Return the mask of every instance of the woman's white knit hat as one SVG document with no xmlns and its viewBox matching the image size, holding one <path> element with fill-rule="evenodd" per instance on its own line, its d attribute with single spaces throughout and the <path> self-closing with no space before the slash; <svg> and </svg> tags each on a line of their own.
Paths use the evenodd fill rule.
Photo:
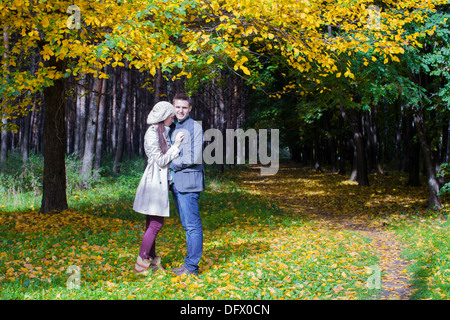
<svg viewBox="0 0 450 320">
<path fill-rule="evenodd" d="M 165 120 L 170 116 L 174 114 L 174 108 L 172 104 L 168 102 L 164 101 L 162 101 L 155 104 L 155 105 L 149 114 L 147 120 L 147 124 L 152 125 L 150 124 L 155 124 L 161 122 Z"/>
</svg>

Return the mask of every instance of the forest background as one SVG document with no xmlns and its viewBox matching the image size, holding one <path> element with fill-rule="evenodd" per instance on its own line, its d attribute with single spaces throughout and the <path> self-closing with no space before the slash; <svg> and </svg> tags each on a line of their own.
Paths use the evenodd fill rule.
<svg viewBox="0 0 450 320">
<path fill-rule="evenodd" d="M 3 1 L 1 18 L 3 30 L 1 95 L 2 119 L 0 166 L 5 162 L 8 152 L 19 149 L 25 162 L 31 153 L 45 155 L 42 212 L 66 208 L 64 156 L 73 155 L 82 160 L 81 174 L 87 182 L 101 168 L 103 155 L 107 153 L 114 155 L 114 172 L 119 172 L 123 155 L 143 155 L 142 141 L 146 130 L 145 117 L 157 101 L 171 99 L 176 92 L 185 91 L 193 95 L 193 118 L 202 121 L 204 129 L 213 128 L 221 130 L 243 128 L 278 128 L 281 132 L 281 143 L 293 160 L 317 168 L 328 166 L 333 173 L 348 174 L 362 186 L 369 184 L 368 172 L 385 172 L 388 167 L 408 172 L 410 185 L 418 185 L 420 169 L 428 178 L 430 207 L 441 209 L 439 191 L 444 185 L 443 175 L 449 155 L 448 82 L 448 4 L 444 1 L 374 1 L 282 1 L 257 3 L 208 1 L 197 3 L 189 1 L 123 1 L 81 2 L 74 5 L 66 1 Z"/>
</svg>

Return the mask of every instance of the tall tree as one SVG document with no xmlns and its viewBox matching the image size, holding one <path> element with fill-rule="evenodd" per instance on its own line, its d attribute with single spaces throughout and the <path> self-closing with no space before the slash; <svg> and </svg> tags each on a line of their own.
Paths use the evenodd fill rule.
<svg viewBox="0 0 450 320">
<path fill-rule="evenodd" d="M 106 96 L 107 84 L 108 82 L 106 78 L 102 80 L 101 92 L 99 104 L 97 129 L 96 144 L 95 151 L 96 149 L 95 159 L 95 163 L 94 167 L 95 171 L 95 180 L 98 180 L 99 176 L 99 170 L 101 166 L 103 154 L 104 129 L 105 125 L 106 111 L 106 102 L 105 104 Z"/>
<path fill-rule="evenodd" d="M 120 108 L 118 118 L 118 132 L 117 145 L 114 162 L 113 168 L 113 172 L 118 173 L 120 170 L 120 164 L 122 160 L 124 150 L 125 138 L 126 111 L 129 91 L 130 73 L 129 68 L 129 63 L 125 62 L 124 68 L 122 70 L 122 79 L 121 83 L 122 87 L 122 96 L 120 104 Z"/>
<path fill-rule="evenodd" d="M 353 140 L 355 145 L 356 153 L 356 169 L 357 167 L 356 176 L 357 174 L 356 180 L 360 186 L 369 186 L 368 173 L 367 166 L 366 149 L 365 136 L 364 138 L 361 122 L 362 117 L 360 113 L 356 110 L 351 108 L 346 109 L 341 105 L 341 112 L 344 119 L 348 122 L 352 132 L 353 132 Z"/>
<path fill-rule="evenodd" d="M 413 108 L 414 123 L 416 128 L 423 154 L 425 164 L 425 168 L 427 176 L 428 185 L 429 193 L 429 207 L 435 210 L 438 210 L 442 209 L 442 206 L 440 198 L 439 193 L 440 188 L 438 180 L 436 176 L 436 172 L 432 157 L 432 153 L 429 144 L 427 140 L 427 131 L 425 125 L 425 123 L 422 106 L 414 107 Z"/>
<path fill-rule="evenodd" d="M 76 153 L 81 157 L 84 153 L 85 140 L 86 124 L 86 75 L 83 73 L 78 81 L 77 91 L 76 108 L 76 130 L 74 148 Z"/>
<path fill-rule="evenodd" d="M 85 189 L 89 187 L 89 182 L 92 176 L 92 171 L 94 167 L 95 149 L 97 132 L 98 120 L 98 113 L 99 105 L 101 94 L 100 95 L 102 81 L 97 74 L 97 76 L 94 76 L 89 107 L 88 119 L 86 129 L 84 154 L 83 157 L 82 166 L 80 174 L 82 178 Z"/>
<path fill-rule="evenodd" d="M 53 80 L 53 85 L 44 88 L 45 109 L 44 130 L 44 163 L 43 192 L 41 208 L 41 212 L 45 213 L 50 212 L 55 210 L 60 211 L 68 209 L 66 194 L 65 143 L 66 142 L 65 135 L 66 131 L 65 120 L 65 80 L 61 78 Z M 48 68 L 53 68 L 58 72 L 63 72 L 67 65 L 66 60 L 59 60 L 54 56 L 49 59 L 47 64 Z"/>
<path fill-rule="evenodd" d="M 7 154 L 7 146 L 8 132 L 7 128 L 8 120 L 8 115 L 4 114 L 2 117 L 2 124 L 0 127 L 1 131 L 0 142 L 0 173 L 3 169 L 3 166 L 6 160 Z M 9 46 L 9 41 L 8 28 L 5 27 L 3 31 L 2 40 L 3 40 L 4 50 L 3 56 L 4 66 L 3 64 L 4 70 L 3 76 L 6 82 L 8 82 L 8 65 L 6 64 L 7 54 Z"/>
</svg>

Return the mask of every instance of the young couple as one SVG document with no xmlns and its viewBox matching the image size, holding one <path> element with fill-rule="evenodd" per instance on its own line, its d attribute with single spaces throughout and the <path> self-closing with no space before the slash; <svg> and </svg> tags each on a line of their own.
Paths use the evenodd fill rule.
<svg viewBox="0 0 450 320">
<path fill-rule="evenodd" d="M 192 108 L 189 96 L 182 94 L 177 94 L 173 100 L 173 105 L 168 102 L 158 102 L 153 108 L 148 117 L 147 122 L 150 126 L 145 135 L 144 142 L 144 148 L 149 161 L 137 190 L 133 210 L 146 215 L 146 226 L 139 254 L 135 263 L 134 272 L 141 274 L 147 274 L 149 269 L 157 270 L 161 267 L 161 258 L 155 254 L 155 241 L 158 233 L 162 227 L 165 217 L 169 217 L 169 190 L 171 190 L 175 205 L 186 233 L 187 254 L 183 266 L 171 270 L 177 275 L 188 274 L 197 275 L 203 248 L 203 233 L 198 202 L 201 192 L 204 188 L 204 175 L 202 159 L 203 132 L 201 126 L 188 116 Z"/>
</svg>

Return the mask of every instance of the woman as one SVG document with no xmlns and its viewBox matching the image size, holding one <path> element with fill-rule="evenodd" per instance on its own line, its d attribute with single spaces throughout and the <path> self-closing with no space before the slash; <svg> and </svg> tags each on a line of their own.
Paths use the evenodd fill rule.
<svg viewBox="0 0 450 320">
<path fill-rule="evenodd" d="M 180 151 L 179 147 L 185 135 L 180 132 L 175 139 L 174 145 L 170 147 L 170 140 L 168 135 L 169 127 L 174 122 L 174 109 L 172 104 L 168 102 L 158 102 L 153 108 L 148 117 L 147 122 L 150 126 L 145 135 L 144 142 L 144 147 L 148 160 L 147 166 L 137 189 L 133 210 L 146 215 L 146 228 L 142 241 L 141 248 L 134 267 L 134 272 L 141 274 L 147 274 L 150 267 L 155 271 L 161 268 L 161 258 L 156 256 L 155 245 L 156 236 L 162 227 L 165 217 L 169 217 L 169 209 L 168 180 L 170 179 L 169 170 L 169 163 L 174 159 L 179 156 Z"/>
</svg>

